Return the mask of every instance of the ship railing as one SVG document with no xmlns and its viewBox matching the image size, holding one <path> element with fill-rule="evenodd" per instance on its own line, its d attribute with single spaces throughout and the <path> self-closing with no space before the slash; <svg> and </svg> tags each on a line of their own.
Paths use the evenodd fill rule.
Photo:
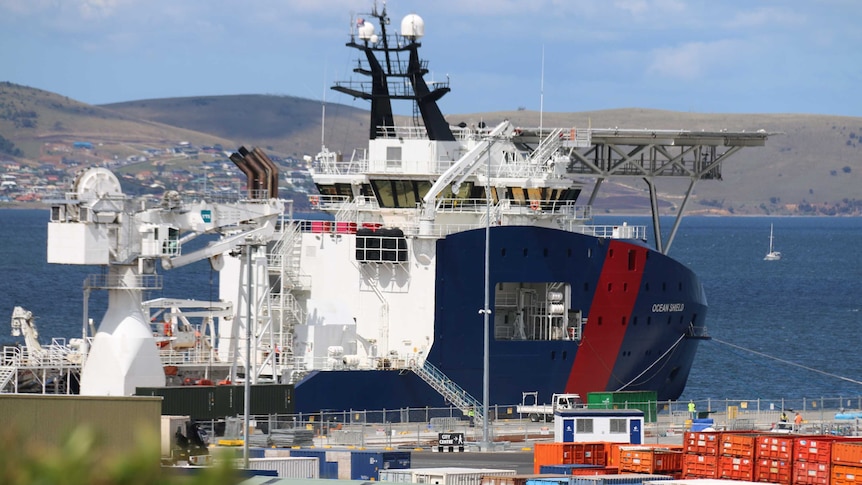
<svg viewBox="0 0 862 485">
<path fill-rule="evenodd" d="M 624 223 L 621 225 L 581 225 L 572 227 L 570 230 L 595 237 L 613 239 L 647 240 L 647 226 L 631 225 Z"/>
<path fill-rule="evenodd" d="M 223 192 L 219 190 L 208 189 L 200 193 L 201 200 L 213 203 L 233 203 L 238 202 L 241 198 L 239 192 L 235 191 L 225 191 Z"/>
<path fill-rule="evenodd" d="M 5 366 L 19 366 L 24 360 L 23 354 L 26 350 L 26 347 L 14 346 L 4 346 L 2 349 L 2 364 Z"/>
<path fill-rule="evenodd" d="M 481 423 L 484 418 L 482 412 L 483 408 L 482 404 L 459 385 L 453 381 L 435 366 L 426 360 L 420 361 L 411 359 L 409 368 L 445 398 L 463 411 L 469 416 L 473 417 L 476 423 Z"/>
<path fill-rule="evenodd" d="M 562 144 L 562 130 L 558 128 L 549 129 L 549 134 L 543 138 L 536 149 L 532 154 L 531 161 L 538 164 L 542 164 L 551 158 L 551 157 Z"/>
<path fill-rule="evenodd" d="M 95 274 L 91 274 L 86 277 L 83 284 L 85 289 L 129 289 L 152 290 L 157 290 L 163 288 L 163 279 L 161 275 L 153 274 L 127 275 Z"/>
<path fill-rule="evenodd" d="M 390 81 L 386 83 L 388 88 L 388 95 L 392 98 L 400 98 L 404 99 L 411 98 L 415 95 L 411 85 L 409 83 Z M 336 81 L 333 89 L 341 89 L 349 91 L 354 91 L 366 93 L 373 93 L 373 81 Z M 359 61 L 357 69 L 369 69 L 366 67 L 361 67 L 363 63 Z"/>
<path fill-rule="evenodd" d="M 584 206 L 576 206 L 563 203 L 549 203 L 553 208 L 549 214 L 557 214 L 554 218 L 562 230 L 608 239 L 647 240 L 647 226 L 639 225 L 592 225 L 583 223 L 591 217 L 591 208 Z M 361 227 L 380 228 L 380 223 L 360 223 L 344 221 L 302 220 L 297 222 L 303 232 L 328 234 L 355 233 Z M 444 237 L 451 234 L 487 227 L 484 218 L 474 223 L 435 223 L 423 228 L 422 236 L 432 237 Z M 455 203 L 441 205 L 439 213 L 470 213 L 483 215 L 486 210 L 483 199 L 476 199 L 472 205 L 470 201 L 459 200 Z M 520 205 L 511 205 L 506 208 L 493 208 L 494 215 L 526 215 L 545 210 L 540 208 L 536 210 Z M 407 237 L 420 236 L 419 223 L 411 223 L 398 226 Z M 492 226 L 502 225 L 498 222 L 493 221 Z"/>
<path fill-rule="evenodd" d="M 10 366 L 4 365 L 0 367 L 0 391 L 1 393 L 17 374 L 17 368 Z"/>
<path fill-rule="evenodd" d="M 225 363 L 219 360 L 216 349 L 207 347 L 199 344 L 194 347 L 186 349 L 163 349 L 159 350 L 160 359 L 163 365 L 203 364 L 208 364 Z"/>
<path fill-rule="evenodd" d="M 591 207 L 577 204 L 571 201 L 560 201 L 537 199 L 514 201 L 507 199 L 493 205 L 500 215 L 562 215 L 571 220 L 586 221 L 592 217 Z M 481 198 L 464 199 L 460 198 L 442 198 L 437 201 L 436 212 L 441 213 L 487 213 L 487 199 Z"/>
<path fill-rule="evenodd" d="M 345 162 L 341 155 L 330 152 L 326 152 L 326 156 L 319 156 L 313 161 L 312 166 L 311 173 L 322 173 L 340 175 L 357 174 L 361 174 L 368 171 L 367 149 L 358 148 L 354 150 L 349 160 Z"/>
<path fill-rule="evenodd" d="M 77 365 L 73 360 L 77 360 L 75 356 L 80 354 L 79 350 L 70 346 L 65 343 L 65 339 L 58 339 L 54 338 L 51 344 L 43 346 L 40 351 L 26 347 L 12 346 L 4 346 L 3 351 L 2 362 L 3 366 L 45 368 L 61 368 Z"/>
</svg>

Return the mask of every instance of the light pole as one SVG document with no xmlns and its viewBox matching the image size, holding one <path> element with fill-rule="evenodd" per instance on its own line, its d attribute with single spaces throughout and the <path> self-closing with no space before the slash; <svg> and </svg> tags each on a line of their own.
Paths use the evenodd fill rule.
<svg viewBox="0 0 862 485">
<path fill-rule="evenodd" d="M 489 140 L 487 159 L 487 168 L 485 189 L 486 193 L 486 216 L 485 239 L 484 272 L 484 307 L 479 312 L 483 314 L 483 327 L 484 331 L 483 340 L 483 406 L 482 417 L 483 435 L 481 449 L 486 452 L 490 449 L 489 432 L 489 367 L 489 351 L 490 331 L 489 327 L 491 311 L 489 307 L 490 294 L 489 261 L 489 250 L 491 211 L 492 200 L 490 179 L 491 175 L 491 148 L 494 140 Z"/>
<path fill-rule="evenodd" d="M 243 454 L 244 468 L 248 470 L 249 464 L 249 444 L 250 406 L 251 360 L 252 316 L 252 295 L 253 287 L 252 280 L 253 274 L 252 259 L 253 245 L 250 237 L 246 237 L 244 248 L 246 254 L 247 276 L 247 282 L 246 295 L 247 299 L 245 335 L 246 341 L 244 392 L 244 425 Z"/>
</svg>

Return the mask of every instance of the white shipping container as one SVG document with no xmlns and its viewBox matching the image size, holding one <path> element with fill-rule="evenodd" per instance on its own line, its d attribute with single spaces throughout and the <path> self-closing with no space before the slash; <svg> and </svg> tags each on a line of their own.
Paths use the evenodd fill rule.
<svg viewBox="0 0 862 485">
<path fill-rule="evenodd" d="M 268 448 L 264 450 L 264 457 L 270 458 L 283 457 L 287 457 L 291 456 L 290 453 L 291 450 L 287 448 Z"/>
<path fill-rule="evenodd" d="M 411 469 L 382 469 L 378 471 L 380 481 L 396 483 L 412 483 L 413 478 Z"/>
<path fill-rule="evenodd" d="M 516 476 L 516 470 L 473 468 L 444 467 L 442 468 L 424 468 L 379 470 L 379 480 L 400 483 L 419 483 L 433 485 L 481 485 L 483 476 Z"/>
<path fill-rule="evenodd" d="M 161 457 L 170 457 L 175 439 L 176 433 L 179 427 L 180 432 L 184 435 L 186 434 L 186 423 L 190 420 L 190 416 L 169 416 L 163 415 L 161 418 Z"/>
<path fill-rule="evenodd" d="M 351 480 L 351 460 L 352 454 L 350 451 L 336 450 L 338 451 L 328 450 L 325 454 L 325 462 L 337 462 L 337 478 L 341 480 Z"/>
<path fill-rule="evenodd" d="M 269 457 L 265 458 L 249 458 L 249 469 L 256 470 L 276 470 L 279 478 L 319 478 L 319 470 L 318 459 L 313 457 Z M 242 467 L 242 460 L 238 460 L 237 464 Z"/>
</svg>

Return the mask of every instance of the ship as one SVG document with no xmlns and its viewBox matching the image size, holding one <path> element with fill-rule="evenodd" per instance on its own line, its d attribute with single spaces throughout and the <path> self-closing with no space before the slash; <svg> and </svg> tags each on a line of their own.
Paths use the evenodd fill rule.
<svg viewBox="0 0 862 485">
<path fill-rule="evenodd" d="M 156 205 L 130 202 L 109 170 L 97 167 L 80 173 L 67 200 L 54 206 L 49 227 L 49 261 L 70 264 L 101 264 L 109 268 L 87 287 L 109 291 L 109 308 L 97 331 L 83 329 L 81 394 L 130 395 L 138 387 L 190 383 L 278 382 L 293 385 L 296 412 L 422 408 L 453 405 L 471 411 L 519 403 L 526 392 L 541 396 L 616 391 L 655 391 L 658 400 L 676 400 L 683 392 L 700 342 L 707 338 L 707 299 L 697 274 L 668 254 L 696 182 L 721 180 L 722 163 L 746 147 L 763 146 L 770 135 L 764 131 L 690 130 L 520 126 L 506 119 L 452 124 L 437 104 L 450 90 L 449 81 L 427 82 L 428 62 L 419 55 L 425 24 L 418 14 L 407 14 L 394 32 L 385 6 L 352 21 L 347 47 L 357 52 L 356 81 L 337 81 L 331 89 L 369 103 L 368 145 L 347 154 L 326 148 L 306 160 L 317 191 L 308 201 L 320 217 L 297 219 L 291 203 L 278 199 L 278 168 L 258 149 L 241 149 L 230 158 L 248 177 L 248 196 L 239 201 L 185 200 L 167 192 Z M 219 270 L 219 302 L 142 301 L 142 293 L 160 285 L 156 262 L 168 269 L 204 259 Z M 595 224 L 592 208 L 602 188 L 618 181 L 643 181 L 648 188 L 651 226 Z M 688 182 L 667 235 L 663 233 L 657 180 L 680 179 Z M 182 305 L 194 306 L 209 322 L 195 327 L 182 317 Z M 187 252 L 188 242 L 202 234 L 217 234 L 217 240 Z M 409 115 L 396 116 L 395 103 L 409 104 Z M 181 331 L 193 336 L 182 345 L 171 343 Z"/>
</svg>

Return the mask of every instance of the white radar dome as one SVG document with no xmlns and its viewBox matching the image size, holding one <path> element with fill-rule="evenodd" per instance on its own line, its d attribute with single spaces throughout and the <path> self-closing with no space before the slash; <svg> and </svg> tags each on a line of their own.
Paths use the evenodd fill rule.
<svg viewBox="0 0 862 485">
<path fill-rule="evenodd" d="M 402 19 L 401 27 L 402 36 L 408 39 L 417 40 L 424 36 L 424 21 L 418 14 L 409 14 Z"/>
<path fill-rule="evenodd" d="M 358 30 L 359 38 L 363 40 L 369 40 L 375 33 L 375 27 L 371 22 L 365 21 L 359 26 Z"/>
</svg>

